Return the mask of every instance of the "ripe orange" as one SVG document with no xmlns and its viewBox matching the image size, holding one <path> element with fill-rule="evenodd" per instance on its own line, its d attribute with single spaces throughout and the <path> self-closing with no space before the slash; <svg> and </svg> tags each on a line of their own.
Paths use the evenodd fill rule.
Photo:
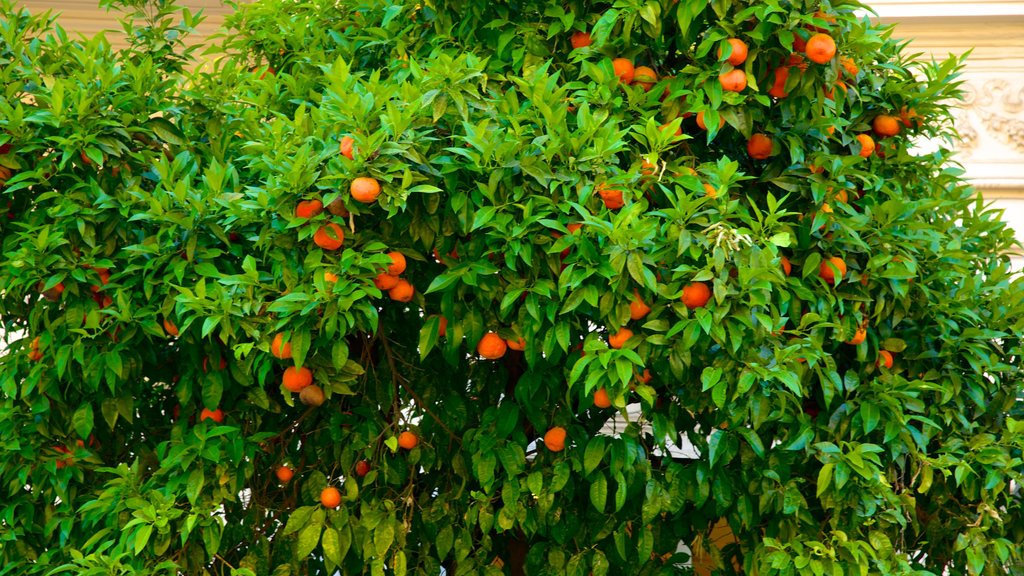
<svg viewBox="0 0 1024 576">
<path fill-rule="evenodd" d="M 313 375 L 310 369 L 306 367 L 297 368 L 293 366 L 287 368 L 284 372 L 282 382 L 284 387 L 288 390 L 294 393 L 300 392 L 306 387 L 312 384 L 313 380 Z"/>
<path fill-rule="evenodd" d="M 774 69 L 774 83 L 768 92 L 770 96 L 777 98 L 785 98 L 788 94 L 785 89 L 786 84 L 789 76 L 790 67 L 785 66 Z"/>
<path fill-rule="evenodd" d="M 33 340 L 30 345 L 30 351 L 28 356 L 31 361 L 37 362 L 43 358 L 43 355 L 40 349 L 40 339 L 37 335 Z"/>
<path fill-rule="evenodd" d="M 320 227 L 314 235 L 314 243 L 321 248 L 325 250 L 338 250 L 343 245 L 345 236 L 343 228 L 335 223 L 329 223 L 324 226 Z"/>
<path fill-rule="evenodd" d="M 860 143 L 861 148 L 858 154 L 862 157 L 870 157 L 875 150 L 875 142 L 868 134 L 860 134 L 856 136 L 856 140 Z"/>
<path fill-rule="evenodd" d="M 840 56 L 840 64 L 849 75 L 855 77 L 859 73 L 859 69 L 853 59 L 849 57 L 845 56 Z"/>
<path fill-rule="evenodd" d="M 861 325 L 863 326 L 858 327 L 854 336 L 850 340 L 846 341 L 846 344 L 853 345 L 858 345 L 862 343 L 866 339 L 867 333 L 867 329 L 866 325 Z"/>
<path fill-rule="evenodd" d="M 341 505 L 342 499 L 341 495 L 338 489 L 334 487 L 328 486 L 323 489 L 320 495 L 320 503 L 326 508 L 334 509 Z"/>
<path fill-rule="evenodd" d="M 740 69 L 734 69 L 721 75 L 718 78 L 724 91 L 740 92 L 746 88 L 747 81 L 745 72 Z"/>
<path fill-rule="evenodd" d="M 354 152 L 353 148 L 354 144 L 354 139 L 350 136 L 346 135 L 341 138 L 339 146 L 339 152 L 344 156 L 351 160 L 354 156 Z"/>
<path fill-rule="evenodd" d="M 278 479 L 281 483 L 287 483 L 293 478 L 294 474 L 293 470 L 289 467 L 285 465 L 281 465 L 275 470 L 275 474 Z"/>
<path fill-rule="evenodd" d="M 581 223 L 571 223 L 566 226 L 568 231 L 572 234 L 576 233 L 578 231 L 582 228 L 583 224 Z"/>
<path fill-rule="evenodd" d="M 746 60 L 748 53 L 748 47 L 746 43 L 737 38 L 729 38 L 727 41 L 731 47 L 731 52 L 727 60 L 727 62 L 733 66 L 738 66 Z M 719 47 L 718 52 L 718 58 L 720 59 L 723 51 Z"/>
<path fill-rule="evenodd" d="M 705 120 L 704 111 L 697 112 L 696 121 L 697 125 L 703 130 L 707 130 L 707 126 Z M 725 123 L 725 118 L 719 115 L 719 128 L 724 127 Z"/>
<path fill-rule="evenodd" d="M 624 206 L 623 192 L 621 190 L 611 189 L 607 188 L 606 184 L 602 183 L 597 186 L 596 190 L 607 208 L 611 210 L 616 210 Z"/>
<path fill-rule="evenodd" d="M 710 287 L 704 282 L 694 282 L 684 286 L 681 298 L 684 305 L 690 309 L 694 309 L 704 307 L 710 300 L 712 293 Z"/>
<path fill-rule="evenodd" d="M 322 405 L 326 399 L 324 391 L 318 386 L 314 384 L 311 384 L 301 389 L 299 399 L 305 405 L 315 407 Z"/>
<path fill-rule="evenodd" d="M 900 131 L 900 122 L 896 117 L 883 114 L 876 116 L 873 120 L 872 125 L 873 131 L 881 138 L 897 135 Z"/>
<path fill-rule="evenodd" d="M 780 263 L 784 272 L 787 277 L 791 275 L 792 269 L 792 265 L 789 259 L 784 255 L 780 257 Z"/>
<path fill-rule="evenodd" d="M 633 332 L 627 328 L 622 328 L 614 334 L 609 335 L 608 340 L 610 347 L 616 349 L 621 349 L 633 335 Z"/>
<path fill-rule="evenodd" d="M 323 203 L 317 199 L 300 201 L 296 208 L 295 215 L 298 218 L 304 218 L 306 219 L 311 218 L 321 213 L 323 209 Z"/>
<path fill-rule="evenodd" d="M 224 415 L 223 411 L 219 408 L 212 411 L 203 407 L 200 414 L 199 421 L 201 422 L 207 419 L 210 419 L 217 423 L 222 423 L 224 420 Z"/>
<path fill-rule="evenodd" d="M 285 342 L 283 334 L 279 333 L 273 337 L 271 345 L 271 351 L 272 355 L 279 359 L 288 359 L 292 358 L 292 347 L 290 342 Z"/>
<path fill-rule="evenodd" d="M 367 204 L 374 202 L 380 194 L 381 190 L 380 184 L 376 179 L 369 177 L 358 177 L 351 182 L 350 191 L 353 199 L 359 202 Z"/>
<path fill-rule="evenodd" d="M 327 282 L 335 283 L 339 280 L 339 276 L 337 274 L 330 272 L 324 272 L 324 280 Z"/>
<path fill-rule="evenodd" d="M 404 303 L 412 301 L 415 291 L 413 285 L 404 279 L 399 279 L 398 283 L 389 290 L 389 297 L 393 300 Z"/>
<path fill-rule="evenodd" d="M 908 129 L 920 127 L 921 122 L 920 117 L 914 109 L 903 106 L 900 111 L 900 122 Z"/>
<path fill-rule="evenodd" d="M 446 317 L 442 315 L 439 316 L 438 336 L 443 338 L 446 334 L 446 330 L 448 322 Z"/>
<path fill-rule="evenodd" d="M 507 343 L 499 336 L 495 333 L 489 332 L 482 337 L 479 342 L 477 348 L 479 355 L 488 360 L 495 360 L 504 356 L 507 349 Z"/>
<path fill-rule="evenodd" d="M 772 154 L 773 142 L 770 136 L 760 133 L 755 133 L 748 139 L 747 148 L 749 154 L 753 159 L 762 160 L 767 159 Z"/>
<path fill-rule="evenodd" d="M 590 33 L 583 31 L 577 31 L 572 34 L 570 40 L 573 49 L 577 49 L 589 46 L 592 44 L 592 39 Z"/>
<path fill-rule="evenodd" d="M 612 403 L 606 389 L 602 387 L 595 391 L 593 398 L 593 402 L 596 408 L 605 409 L 611 407 Z"/>
<path fill-rule="evenodd" d="M 894 364 L 894 357 L 892 353 L 886 350 L 880 350 L 878 353 L 878 358 L 876 362 L 876 366 L 883 366 L 888 369 L 892 368 Z"/>
<path fill-rule="evenodd" d="M 821 263 L 819 270 L 819 275 L 828 285 L 834 285 L 836 280 L 835 272 L 838 271 L 840 280 L 847 274 L 847 267 L 845 261 L 839 257 L 832 257 Z"/>
<path fill-rule="evenodd" d="M 835 56 L 836 50 L 836 44 L 832 37 L 827 34 L 819 33 L 811 37 L 807 42 L 805 53 L 810 60 L 819 64 L 826 64 Z"/>
<path fill-rule="evenodd" d="M 387 274 L 394 276 L 399 276 L 405 271 L 407 264 L 405 256 L 401 253 L 396 251 L 392 251 L 387 254 L 391 260 L 391 264 L 388 265 Z"/>
<path fill-rule="evenodd" d="M 567 433 L 563 427 L 557 426 L 547 431 L 547 432 L 544 436 L 544 443 L 548 450 L 555 452 L 560 452 L 564 450 Z"/>
<path fill-rule="evenodd" d="M 629 306 L 630 310 L 630 316 L 631 320 L 639 320 L 646 316 L 652 309 L 643 301 L 638 292 L 639 291 L 634 290 L 634 297 L 631 301 Z"/>
<path fill-rule="evenodd" d="M 508 349 L 516 351 L 524 351 L 526 346 L 526 341 L 524 337 L 520 337 L 514 340 L 510 339 L 506 340 L 506 342 Z"/>
<path fill-rule="evenodd" d="M 179 330 L 175 324 L 169 319 L 165 318 L 163 321 L 163 326 L 165 331 L 169 336 L 174 337 L 179 336 Z"/>
<path fill-rule="evenodd" d="M 407 450 L 411 450 L 417 446 L 419 442 L 417 435 L 411 431 L 407 430 L 400 433 L 398 437 L 398 444 L 400 448 Z"/>
<path fill-rule="evenodd" d="M 380 291 L 388 291 L 398 285 L 400 278 L 386 273 L 382 273 L 374 278 L 374 284 Z"/>
<path fill-rule="evenodd" d="M 704 183 L 703 186 L 706 196 L 713 199 L 717 197 L 717 190 L 714 186 L 709 183 Z"/>
<path fill-rule="evenodd" d="M 645 91 L 649 91 L 658 80 L 656 72 L 648 66 L 641 66 L 640 67 L 636 67 L 634 71 L 633 82 L 641 86 Z"/>
<path fill-rule="evenodd" d="M 652 375 L 649 369 L 644 369 L 643 373 L 640 375 L 639 379 L 642 384 L 648 384 L 652 379 Z"/>
<path fill-rule="evenodd" d="M 635 70 L 633 62 L 625 58 L 615 58 L 612 62 L 614 72 L 621 82 L 627 84 L 631 84 L 634 78 Z"/>
</svg>

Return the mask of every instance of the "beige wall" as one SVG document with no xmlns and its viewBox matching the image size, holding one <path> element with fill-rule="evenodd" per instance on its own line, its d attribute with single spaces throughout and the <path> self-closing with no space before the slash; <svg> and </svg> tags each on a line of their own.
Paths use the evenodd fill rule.
<svg viewBox="0 0 1024 576">
<path fill-rule="evenodd" d="M 59 23 L 66 29 L 74 33 L 81 33 L 88 36 L 104 31 L 108 32 L 108 39 L 115 45 L 121 45 L 123 35 L 118 26 L 119 13 L 115 11 L 109 12 L 99 8 L 99 0 L 21 0 L 17 3 L 36 13 L 51 10 L 59 15 Z M 219 0 L 181 0 L 180 4 L 195 12 L 202 10 L 207 19 L 196 28 L 199 35 L 209 35 L 216 31 L 223 20 L 224 16 L 232 11 L 229 7 L 223 6 Z"/>
</svg>

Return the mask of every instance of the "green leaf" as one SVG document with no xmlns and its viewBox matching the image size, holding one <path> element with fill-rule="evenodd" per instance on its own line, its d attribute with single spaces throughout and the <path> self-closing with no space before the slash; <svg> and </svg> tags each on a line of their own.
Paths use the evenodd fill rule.
<svg viewBox="0 0 1024 576">
<path fill-rule="evenodd" d="M 337 565 L 341 565 L 344 558 L 341 554 L 341 544 L 339 532 L 335 528 L 327 526 L 324 530 L 321 537 L 321 543 L 325 558 Z"/>
<path fill-rule="evenodd" d="M 303 559 L 307 558 L 316 547 L 320 540 L 321 534 L 323 530 L 321 523 L 311 523 L 300 530 L 296 544 L 296 558 Z"/>
<path fill-rule="evenodd" d="M 296 532 L 308 525 L 311 516 L 315 508 L 314 506 L 304 506 L 296 509 L 290 514 L 282 535 L 287 536 Z"/>
<path fill-rule="evenodd" d="M 590 496 L 590 500 L 592 504 L 598 512 L 603 512 L 606 505 L 608 488 L 607 485 L 607 480 L 603 473 L 597 472 L 591 482 L 589 492 Z"/>
<path fill-rule="evenodd" d="M 156 136 L 165 142 L 174 146 L 187 146 L 187 141 L 186 136 L 171 122 L 164 118 L 155 117 L 150 119 L 145 126 L 152 130 Z"/>
<path fill-rule="evenodd" d="M 605 437 L 601 436 L 593 436 L 587 444 L 584 456 L 584 473 L 589 476 L 600 464 L 603 459 L 605 452 Z"/>
<path fill-rule="evenodd" d="M 88 438 L 92 432 L 94 425 L 94 416 L 92 407 L 89 402 L 80 406 L 74 413 L 72 417 L 72 424 L 76 432 L 83 440 Z"/>
<path fill-rule="evenodd" d="M 454 540 L 454 533 L 452 527 L 449 525 L 445 525 L 439 531 L 435 543 L 438 552 L 437 557 L 440 560 L 444 560 L 448 555 L 452 548 Z"/>
</svg>

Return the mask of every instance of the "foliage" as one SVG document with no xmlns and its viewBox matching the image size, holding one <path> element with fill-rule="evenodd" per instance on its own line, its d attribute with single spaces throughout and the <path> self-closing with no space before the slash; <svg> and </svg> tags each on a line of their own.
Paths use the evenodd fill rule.
<svg viewBox="0 0 1024 576">
<path fill-rule="evenodd" d="M 997 574 L 1022 561 L 1021 449 L 1024 444 L 1020 365 L 1024 288 L 1008 267 L 1013 234 L 962 180 L 945 146 L 955 138 L 949 110 L 962 60 L 917 65 L 853 3 L 636 0 L 609 3 L 458 0 L 420 3 L 267 0 L 238 6 L 223 33 L 202 47 L 185 40 L 199 18 L 167 1 L 108 3 L 128 10 L 129 48 L 115 51 L 102 37 L 71 40 L 50 15 L 33 16 L 0 0 L 2 235 L 0 315 L 7 342 L 0 364 L 0 574 L 439 574 L 678 574 L 689 557 L 679 543 L 708 552 L 722 574 Z M 393 300 L 373 283 L 391 262 L 388 251 L 402 252 L 415 295 L 409 304 Z M 327 402 L 305 407 L 281 383 L 285 367 L 309 367 Z M 820 66 L 791 55 L 817 28 L 836 38 L 839 56 Z M 730 69 L 730 36 L 746 41 L 745 90 L 725 93 L 717 77 Z M 618 82 L 611 60 L 620 56 L 651 67 L 661 77 L 652 88 Z M 902 114 L 902 133 L 878 141 L 878 154 L 861 154 L 875 116 Z M 474 355 L 487 331 L 526 346 L 492 362 Z M 371 204 L 352 201 L 349 184 L 363 175 L 378 179 L 384 191 Z M 342 250 L 321 249 L 314 234 L 329 221 L 345 227 Z M 724 517 L 737 540 L 721 549 L 705 546 L 712 526 Z M 680 300 L 686 285 L 711 286 L 711 302 L 691 309 Z M 753 132 L 771 136 L 771 157 L 755 161 L 746 150 Z M 294 215 L 299 201 L 343 202 L 308 219 Z M 563 452 L 539 441 L 555 425 L 568 431 Z M 322 488 L 339 486 L 343 502 L 336 510 L 319 504 Z M 784 97 L 768 96 L 780 68 L 789 65 Z M 652 309 L 640 320 L 629 317 L 635 293 Z M 635 334 L 619 349 L 606 342 L 625 325 Z M 621 189 L 625 206 L 607 208 L 601 193 Z M 572 32 L 589 31 L 593 45 L 572 49 Z M 292 359 L 273 347 L 276 334 L 292 344 Z M 397 444 L 407 429 L 420 439 L 410 451 Z M 603 387 L 614 405 L 601 410 L 592 398 Z M 274 476 L 280 464 L 296 470 L 288 483 Z M 352 159 L 338 150 L 345 137 L 354 139 Z M 926 139 L 940 144 L 934 152 L 911 146 Z M 891 369 L 876 361 L 883 350 L 895 357 Z M 220 407 L 224 422 L 202 417 Z"/>
</svg>

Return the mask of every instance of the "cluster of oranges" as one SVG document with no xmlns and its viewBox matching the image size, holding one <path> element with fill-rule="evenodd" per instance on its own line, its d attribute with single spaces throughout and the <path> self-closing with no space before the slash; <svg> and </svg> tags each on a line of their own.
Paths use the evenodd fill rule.
<svg viewBox="0 0 1024 576">
<path fill-rule="evenodd" d="M 401 277 L 407 266 L 406 258 L 401 252 L 393 251 L 388 254 L 390 261 L 385 271 L 381 272 L 374 280 L 374 285 L 383 292 L 387 292 L 391 299 L 398 302 L 410 302 L 415 294 L 415 288 L 409 281 Z"/>
<path fill-rule="evenodd" d="M 502 358 L 509 349 L 516 351 L 525 351 L 526 340 L 521 337 L 514 339 L 505 339 L 494 332 L 488 332 L 482 336 L 477 345 L 477 353 L 483 358 L 489 360 L 496 360 Z"/>
<path fill-rule="evenodd" d="M 315 384 L 312 371 L 307 367 L 288 366 L 285 370 L 282 377 L 282 386 L 287 390 L 293 393 L 298 393 L 302 403 L 308 406 L 315 407 L 322 405 L 325 400 L 325 394 L 322 388 Z M 281 332 L 273 337 L 271 344 L 271 354 L 276 358 L 285 360 L 293 358 L 292 345 Z"/>
</svg>

